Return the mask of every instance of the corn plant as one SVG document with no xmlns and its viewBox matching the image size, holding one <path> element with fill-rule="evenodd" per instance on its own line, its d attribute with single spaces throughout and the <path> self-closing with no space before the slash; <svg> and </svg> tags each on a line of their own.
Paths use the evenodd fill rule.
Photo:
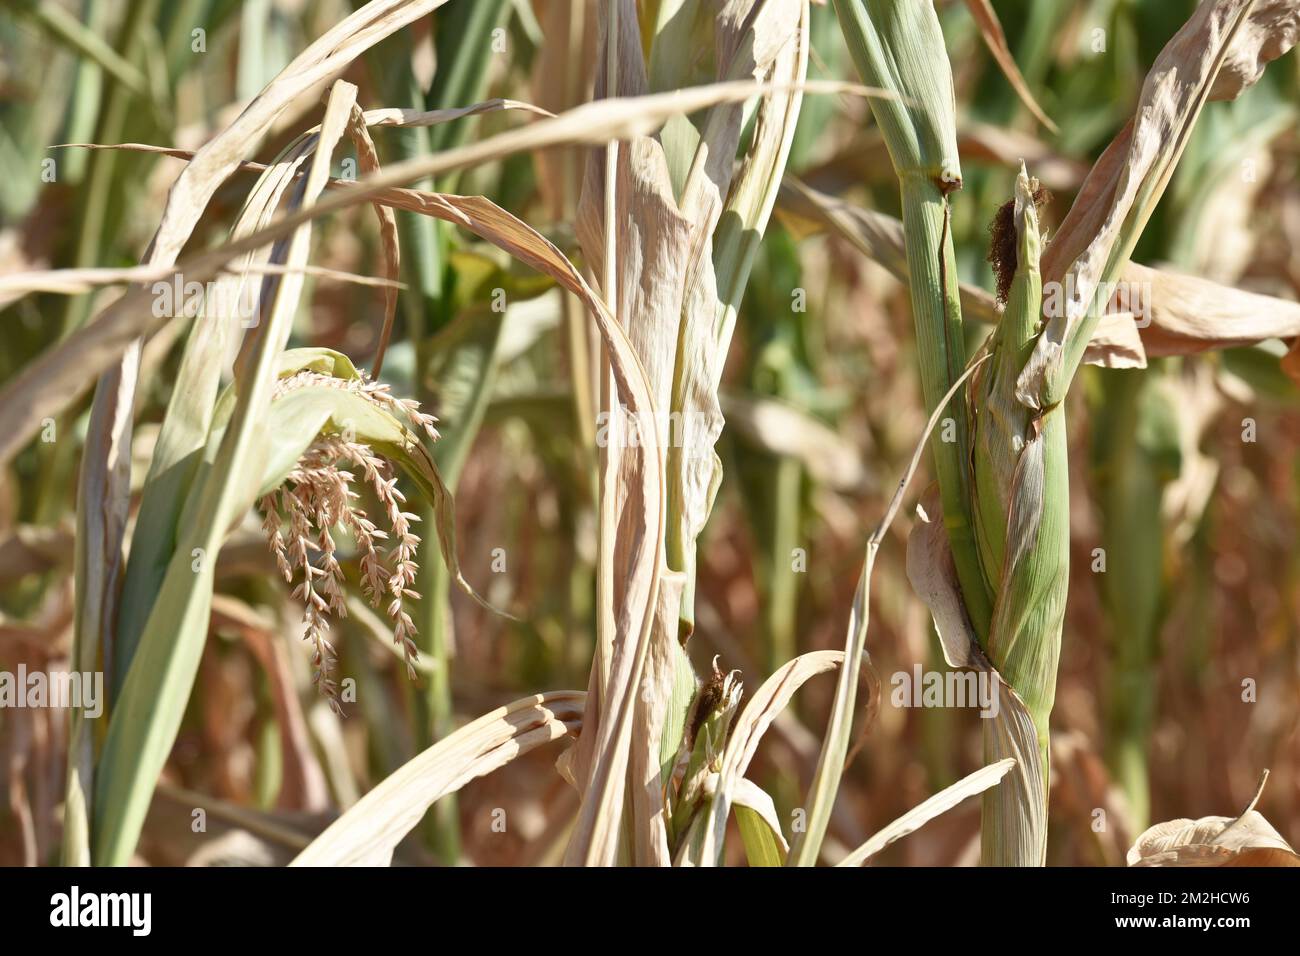
<svg viewBox="0 0 1300 956">
<path fill-rule="evenodd" d="M 969 171 L 944 32 L 930 0 L 730 0 L 612 0 L 531 6 L 495 0 L 356 0 L 322 5 L 324 32 L 291 57 L 292 31 L 253 29 L 277 4 L 216 5 L 235 31 L 237 115 L 220 115 L 197 150 L 165 141 L 200 89 L 181 92 L 188 24 L 202 4 L 134 4 L 105 41 L 106 7 L 89 2 L 84 24 L 55 4 L 29 1 L 16 14 L 76 60 L 74 98 L 59 154 L 90 195 L 57 269 L 23 268 L 0 278 L 0 309 L 56 305 L 58 333 L 15 363 L 0 388 L 0 459 L 40 492 L 27 520 L 52 525 L 81 452 L 68 535 L 70 666 L 107 675 L 106 720 L 76 710 L 60 733 L 68 758 L 59 843 L 64 864 L 127 865 L 140 853 L 154 813 L 188 793 L 163 777 L 224 636 L 239 634 L 266 673 L 280 749 L 258 751 L 259 771 L 281 761 L 285 802 L 341 814 L 285 837 L 270 809 L 222 812 L 278 833 L 297 866 L 461 860 L 463 786 L 563 740 L 553 776 L 564 809 L 543 859 L 575 865 L 861 865 L 963 800 L 982 794 L 980 857 L 989 866 L 1046 863 L 1053 713 L 1071 589 L 1071 422 L 1083 363 L 1124 365 L 1297 334 L 1295 304 L 1129 262 L 1209 100 L 1235 98 L 1284 50 L 1265 27 L 1300 21 L 1294 0 L 1205 0 L 1154 62 L 1133 117 L 1084 177 L 1062 226 L 1048 239 L 1050 149 L 1007 164 L 1017 175 L 992 220 L 987 272 L 966 260 L 972 193 L 991 197 L 999 176 Z M 904 571 L 873 592 L 873 578 L 928 451 L 933 484 L 918 495 L 904 570 L 930 612 L 947 665 L 988 675 L 1000 706 L 982 725 L 982 766 L 963 776 L 939 763 L 930 795 L 874 833 L 843 827 L 854 755 L 867 748 L 883 694 L 872 643 Z M 818 276 L 796 239 L 818 229 L 838 237 L 905 283 L 924 414 L 894 434 L 873 422 L 873 463 L 819 416 L 829 406 L 809 319 L 784 305 L 801 271 Z M 488 526 L 457 525 L 457 497 L 488 481 L 471 454 L 481 440 L 514 450 L 520 432 L 566 486 L 562 502 L 529 500 L 574 533 L 559 550 L 575 612 L 555 623 L 465 559 L 491 546 Z M 1145 483 L 1140 505 L 1114 477 L 1151 480 L 1161 447 L 1129 428 L 1143 396 L 1199 387 L 1195 370 L 1167 382 L 1149 370 L 1114 386 L 1099 405 L 1107 547 L 1125 548 L 1124 576 L 1160 549 L 1162 495 L 1193 522 L 1205 503 L 1173 483 Z M 803 634 L 805 590 L 784 566 L 813 521 L 816 492 L 862 493 L 893 442 L 906 461 L 866 540 L 856 592 L 837 576 L 842 651 Z M 1154 715 L 1154 594 L 1108 578 L 1110 608 L 1141 607 L 1114 663 L 1109 727 L 1113 772 L 1133 798 L 1135 832 L 1147 824 L 1144 747 Z M 1003 103 L 1067 143 L 1076 124 L 1034 99 L 1056 15 L 1036 6 L 1016 57 L 988 0 L 967 0 L 966 12 L 1005 87 Z M 1254 806 L 1240 816 L 1150 828 L 1129 851 L 1133 863 L 1295 855 Z M 869 175 L 896 195 L 901 218 L 854 206 L 788 174 L 816 168 L 826 128 L 839 131 L 862 100 L 883 146 Z M 759 544 L 755 663 L 708 582 L 734 541 L 717 544 L 715 502 L 730 485 Z M 585 671 L 585 691 L 555 682 L 513 701 L 459 679 L 496 627 L 523 670 L 561 645 L 559 675 Z M 144 187 L 132 171 L 179 162 L 140 266 L 112 267 L 133 249 L 116 235 Z M 25 538 L 1 541 L 5 565 L 34 563 L 18 597 L 28 614 L 58 603 L 57 561 Z M 769 732 L 800 758 L 801 769 L 771 787 L 751 768 Z M 0 138 L 1 154 L 31 161 L 54 135 L 42 110 L 27 110 L 24 135 Z M 321 282 L 346 289 L 344 330 L 321 336 L 309 308 Z M 833 691 L 795 718 L 792 697 L 818 675 L 835 674 Z M 1161 435 L 1192 463 L 1205 424 Z M 352 768 L 356 723 L 374 728 L 366 774 Z M 46 447 L 33 441 L 51 423 L 85 438 Z M 493 698 L 463 724 L 457 695 Z M 1157 290 L 1139 302 L 1116 299 L 1116 285 Z M 37 201 L 18 191 L 0 200 L 7 214 Z M 841 40 L 863 86 L 841 77 Z M 197 284 L 203 300 L 158 299 Z M 832 282 L 825 313 L 847 313 Z M 506 88 L 524 76 L 534 103 Z"/>
<path fill-rule="evenodd" d="M 1143 91 L 1143 102 L 1159 107 L 1140 113 L 1096 165 L 1081 194 L 1110 202 L 1075 207 L 1043 258 L 1037 213 L 1041 190 L 1022 168 L 1014 195 L 992 224 L 992 260 L 1005 307 L 987 344 L 988 365 L 976 373 L 966 406 L 951 409 L 952 439 L 934 444 L 934 455 L 959 613 L 939 626 L 952 663 L 981 664 L 960 647 L 968 636 L 1005 685 L 1009 706 L 985 730 L 985 758 L 1015 756 L 1019 767 L 1011 784 L 985 794 L 981 858 L 988 865 L 1042 865 L 1046 860 L 1049 730 L 1069 582 L 1069 497 L 1064 399 L 1112 293 L 1111 284 L 1132 252 L 1207 99 L 1235 96 L 1243 87 L 1241 78 L 1216 82 L 1238 36 L 1247 36 L 1253 3 L 1205 3 L 1159 57 Z M 898 99 L 872 101 L 900 182 L 908 275 L 927 407 L 939 407 L 939 395 L 956 381 L 965 347 L 951 236 L 949 198 L 960 186 L 951 78 L 939 25 L 931 4 L 872 0 L 836 0 L 850 51 L 865 82 L 899 93 Z M 1044 303 L 1044 277 L 1054 284 L 1055 303 Z"/>
</svg>

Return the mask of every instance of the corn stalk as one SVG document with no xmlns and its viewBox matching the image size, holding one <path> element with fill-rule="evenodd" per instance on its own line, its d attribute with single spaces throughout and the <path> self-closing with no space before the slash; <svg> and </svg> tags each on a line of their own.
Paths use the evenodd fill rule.
<svg viewBox="0 0 1300 956">
<path fill-rule="evenodd" d="M 1264 47 L 1270 5 L 1248 0 L 1211 0 L 1201 5 L 1158 58 L 1146 82 L 1137 119 L 1125 128 L 1095 166 L 1048 253 L 1040 256 L 1035 185 L 1022 167 L 1014 195 L 995 223 L 995 258 L 1007 304 L 987 349 L 991 358 L 972 382 L 966 416 L 954 413 L 955 442 L 934 447 L 949 552 L 909 560 L 909 576 L 930 604 L 951 665 L 989 669 L 1001 679 L 1003 707 L 984 727 L 986 763 L 1014 755 L 1020 765 L 1010 781 L 984 797 L 982 858 L 988 865 L 1041 865 L 1045 862 L 1050 722 L 1068 583 L 1068 470 L 1063 401 L 1114 290 L 1112 283 L 1125 266 L 1208 98 L 1231 98 L 1256 80 L 1273 52 Z M 927 408 L 960 363 L 961 319 L 948 230 L 948 196 L 959 184 L 951 78 L 932 4 L 902 0 L 835 0 L 849 48 L 865 81 L 897 92 L 903 99 L 871 101 L 901 184 L 909 279 Z M 951 562 L 951 586 L 935 586 L 945 560 Z"/>
<path fill-rule="evenodd" d="M 850 53 L 864 83 L 898 93 L 898 99 L 873 99 L 870 106 L 883 134 L 900 183 L 910 294 L 926 410 L 931 412 L 961 374 L 967 360 L 948 197 L 962 186 L 951 75 L 939 23 L 931 3 L 906 0 L 837 0 L 835 5 Z M 938 430 L 930 443 L 944 506 L 945 522 L 970 618 L 981 638 L 987 635 L 992 612 L 990 585 L 981 568 L 975 542 L 970 473 L 971 426 L 965 405 L 953 401 L 945 412 L 953 427 Z"/>
<path fill-rule="evenodd" d="M 584 814 L 596 798 L 605 803 L 595 818 L 617 823 L 618 840 L 581 820 L 567 851 L 570 862 L 667 864 L 682 852 L 697 862 L 703 849 L 700 811 L 712 798 L 702 789 L 711 758 L 703 758 L 691 785 L 675 791 L 670 781 L 675 758 L 688 759 L 702 743 L 687 739 L 687 709 L 698 683 L 683 648 L 694 627 L 695 542 L 706 521 L 722 474 L 713 446 L 723 426 L 717 392 L 743 290 L 779 187 L 802 98 L 799 90 L 777 89 L 754 106 L 753 134 L 740 164 L 735 163 L 748 112 L 742 102 L 719 103 L 690 121 L 675 117 L 659 135 L 633 138 L 589 157 L 576 230 L 614 313 L 625 326 L 647 378 L 655 423 L 637 421 L 639 439 L 662 464 L 666 492 L 662 545 L 651 627 L 632 648 L 613 626 L 628 597 L 613 590 L 626 577 L 621 512 L 635 505 L 613 436 L 602 448 L 601 573 L 598 582 L 602 618 L 589 688 L 590 714 L 569 767 L 585 797 Z M 727 0 L 714 20 L 715 77 L 723 81 L 760 79 L 795 85 L 807 75 L 808 4 L 802 0 Z M 647 65 L 634 3 L 613 0 L 602 6 L 595 97 L 643 93 L 654 84 L 670 89 L 688 85 L 694 58 L 680 56 L 695 4 L 665 4 L 659 10 Z M 608 784 L 603 796 L 587 778 L 614 715 L 606 712 L 628 690 L 635 690 L 635 735 L 628 738 L 626 798 Z M 611 421 L 620 416 L 616 393 L 607 386 L 603 411 Z M 631 686 L 615 665 L 635 651 Z M 772 847 L 763 841 L 761 853 L 770 860 Z"/>
</svg>

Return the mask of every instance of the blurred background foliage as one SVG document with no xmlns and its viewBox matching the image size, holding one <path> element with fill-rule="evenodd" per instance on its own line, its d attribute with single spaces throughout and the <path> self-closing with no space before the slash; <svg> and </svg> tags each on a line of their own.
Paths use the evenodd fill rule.
<svg viewBox="0 0 1300 956">
<path fill-rule="evenodd" d="M 338 810 L 463 720 L 534 690 L 584 686 L 594 631 L 594 471 L 588 423 L 577 414 L 596 343 L 578 304 L 547 281 L 447 223 L 399 212 L 404 290 L 384 378 L 441 417 L 440 467 L 457 493 L 457 524 L 466 574 L 519 621 L 497 618 L 449 587 L 440 562 L 426 555 L 419 622 L 427 668 L 413 685 L 363 613 L 342 623 L 341 674 L 357 679 L 356 701 L 340 721 L 313 695 L 298 617 L 253 520 L 236 529 L 221 555 L 211 632 L 194 695 L 146 828 L 140 854 L 153 862 L 285 861 Z M 1113 864 L 1151 821 L 1238 811 L 1266 766 L 1273 774 L 1259 809 L 1294 845 L 1300 838 L 1299 394 L 1279 366 L 1282 342 L 1191 358 L 1154 360 L 1146 371 L 1086 369 L 1071 397 L 1072 579 L 1054 723 L 1050 864 Z M 715 654 L 751 687 L 795 653 L 840 646 L 864 545 L 925 424 L 905 288 L 850 245 L 779 205 L 749 281 L 723 383 L 725 481 L 699 551 L 696 631 L 688 649 L 702 674 Z M 306 44 L 359 5 L 341 0 L 17 0 L 0 12 L 0 270 L 138 263 L 181 161 L 136 153 L 52 148 L 54 144 L 139 142 L 196 149 Z M 986 228 L 1023 158 L 1056 196 L 1042 214 L 1049 238 L 1091 163 L 1131 114 L 1149 64 L 1195 6 L 1193 0 L 996 1 L 1015 61 L 1059 134 L 1038 123 L 1015 95 L 961 1 L 937 4 L 954 71 L 965 186 L 952 205 L 961 278 L 991 290 Z M 1236 103 L 1210 103 L 1134 258 L 1284 298 L 1300 298 L 1300 64 L 1289 55 Z M 373 49 L 346 72 L 364 107 L 445 108 L 507 96 L 559 110 L 589 98 L 595 16 L 585 0 L 458 0 Z M 889 535 L 877 566 L 869 650 L 886 695 L 867 707 L 827 840 L 841 853 L 979 762 L 979 728 L 973 711 L 898 709 L 887 699 L 891 674 L 944 666 L 928 615 L 905 580 L 905 520 Z M 65 666 L 72 632 L 71 526 L 87 398 L 0 476 L 0 669 Z M 526 864 L 555 861 L 578 801 L 543 749 L 439 803 L 403 850 L 408 861 Z M 49 862 L 57 856 L 63 771 L 60 713 L 0 710 L 0 863 Z M 883 141 L 861 99 L 820 95 L 806 98 L 788 170 L 814 188 L 896 217 L 899 194 Z M 440 190 L 485 195 L 538 228 L 581 263 L 572 225 L 581 155 L 562 149 L 483 165 L 434 184 Z M 788 820 L 813 771 L 833 683 L 813 682 L 767 739 L 751 772 Z M 309 277 L 294 343 L 333 346 L 368 366 L 377 342 L 383 298 L 368 287 Z M 115 292 L 0 302 L 0 381 L 89 319 Z M 975 860 L 978 812 L 973 800 L 885 852 L 882 863 L 948 864 Z M 313 262 L 336 269 L 380 275 L 383 251 L 369 211 L 357 208 L 319 225 Z M 134 453 L 140 478 L 179 363 L 178 330 L 167 328 L 146 349 Z M 522 122 L 501 111 L 427 129 L 375 130 L 384 162 L 447 148 Z M 832 9 L 813 6 L 811 77 L 853 79 Z M 219 192 L 190 247 L 220 242 L 252 179 L 236 173 Z M 314 118 L 317 102 L 306 96 L 282 117 L 257 159 L 271 157 Z M 209 807 L 209 832 L 191 832 L 190 807 Z"/>
</svg>

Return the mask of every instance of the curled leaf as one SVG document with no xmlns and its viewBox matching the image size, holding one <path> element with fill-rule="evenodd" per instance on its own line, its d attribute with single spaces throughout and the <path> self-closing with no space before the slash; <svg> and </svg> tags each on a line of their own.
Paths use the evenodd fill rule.
<svg viewBox="0 0 1300 956">
<path fill-rule="evenodd" d="M 1238 817 L 1210 816 L 1197 819 L 1177 819 L 1155 825 L 1140 835 L 1127 853 L 1128 866 L 1216 867 L 1221 866 L 1261 866 L 1300 867 L 1300 856 L 1255 808 L 1268 778 L 1266 770 L 1258 790 L 1248 807 Z"/>
<path fill-rule="evenodd" d="M 1022 699 L 993 668 L 976 641 L 974 631 L 966 617 L 942 519 L 937 490 L 932 488 L 917 510 L 919 517 L 908 539 L 907 570 L 909 580 L 930 609 L 950 667 L 970 667 L 988 674 L 995 680 L 1000 702 L 996 714 L 982 720 L 985 759 L 992 765 L 1011 757 L 1016 768 L 998 789 L 984 795 L 983 858 L 991 864 L 1041 866 L 1045 861 L 1046 831 L 1046 769 L 1038 731 Z"/>
<path fill-rule="evenodd" d="M 859 866 L 893 842 L 915 831 L 969 797 L 983 792 L 999 783 L 1017 762 L 1009 757 L 1001 759 L 970 774 L 936 794 L 895 820 L 878 832 L 841 862 L 838 866 Z"/>
<path fill-rule="evenodd" d="M 585 695 L 577 691 L 555 691 L 524 698 L 490 712 L 449 735 L 398 769 L 363 797 L 308 846 L 290 865 L 299 866 L 387 865 L 398 842 L 414 828 L 434 801 L 537 747 L 575 732 L 581 725 Z"/>
</svg>

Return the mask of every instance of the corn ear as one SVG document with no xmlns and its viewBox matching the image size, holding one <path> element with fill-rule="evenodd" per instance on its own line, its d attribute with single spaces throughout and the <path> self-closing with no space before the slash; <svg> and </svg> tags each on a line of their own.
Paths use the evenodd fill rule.
<svg viewBox="0 0 1300 956">
<path fill-rule="evenodd" d="M 1011 213 L 1015 232 L 1016 266 L 1003 319 L 991 341 L 992 358 L 981 370 L 974 388 L 976 535 L 985 570 L 999 574 L 990 631 L 984 648 L 991 663 L 1022 702 L 1034 724 L 1042 770 L 1042 794 L 1022 794 L 1009 786 L 985 793 L 986 821 L 999 819 L 1005 804 L 1037 799 L 1044 815 L 1048 772 L 1048 722 L 1053 702 L 1068 586 L 1069 540 L 1068 472 L 1064 409 L 1060 404 L 1036 411 L 1021 403 L 1016 394 L 1018 374 L 1033 349 L 1041 326 L 1042 282 L 1039 269 L 1040 241 L 1034 194 L 1037 185 L 1021 167 Z M 1042 863 L 1043 846 L 1025 846 L 999 826 L 984 827 L 984 863 L 1028 865 Z M 1002 756 L 986 734 L 986 761 Z M 1001 710 L 994 721 L 1010 720 L 1013 715 Z"/>
</svg>

